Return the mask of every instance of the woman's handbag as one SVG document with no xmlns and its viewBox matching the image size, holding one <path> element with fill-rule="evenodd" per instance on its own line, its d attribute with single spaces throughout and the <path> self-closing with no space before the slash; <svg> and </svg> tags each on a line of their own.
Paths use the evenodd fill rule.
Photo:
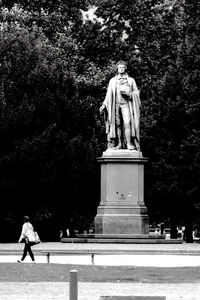
<svg viewBox="0 0 200 300">
<path fill-rule="evenodd" d="M 41 241 L 37 232 L 35 230 L 34 234 L 35 232 L 35 243 L 38 244 L 41 242 Z"/>
<path fill-rule="evenodd" d="M 30 229 L 29 229 L 26 234 L 26 236 L 28 240 L 28 242 L 32 243 L 33 244 L 37 244 L 41 242 L 37 232 Z"/>
</svg>

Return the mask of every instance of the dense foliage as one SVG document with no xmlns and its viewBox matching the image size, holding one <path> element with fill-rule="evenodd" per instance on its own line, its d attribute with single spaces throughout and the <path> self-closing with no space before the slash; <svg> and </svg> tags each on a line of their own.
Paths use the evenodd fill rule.
<svg viewBox="0 0 200 300">
<path fill-rule="evenodd" d="M 197 0 L 189 1 L 128 0 L 96 1 L 76 0 L 37 1 L 2 1 L 0 13 L 0 136 L 1 143 L 0 154 L 0 190 L 2 202 L 0 220 L 7 220 L 7 229 L 13 230 L 13 225 L 21 224 L 21 217 L 26 213 L 32 217 L 42 233 L 42 239 L 59 238 L 59 230 L 71 226 L 80 230 L 88 229 L 95 215 L 99 199 L 99 168 L 95 160 L 106 147 L 104 125 L 98 109 L 104 97 L 109 78 L 114 74 L 114 63 L 121 58 L 128 61 L 129 74 L 135 78 L 141 93 L 142 106 L 141 131 L 141 147 L 144 155 L 149 158 L 145 173 L 145 199 L 148 209 L 151 223 L 165 221 L 170 226 L 186 225 L 188 232 L 188 241 L 191 241 L 192 221 L 197 228 L 199 218 L 200 154 L 199 98 L 200 56 L 199 21 L 200 5 Z M 12 239 L 17 239 L 18 230 L 17 226 Z"/>
</svg>

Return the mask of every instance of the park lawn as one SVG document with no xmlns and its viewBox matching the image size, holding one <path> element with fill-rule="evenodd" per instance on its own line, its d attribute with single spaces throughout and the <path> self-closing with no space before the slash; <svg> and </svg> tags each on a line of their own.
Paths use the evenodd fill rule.
<svg viewBox="0 0 200 300">
<path fill-rule="evenodd" d="M 70 270 L 78 270 L 78 278 L 79 282 L 119 282 L 148 283 L 200 283 L 200 267 L 161 268 L 155 267 L 112 266 L 79 265 L 57 264 L 32 264 L 26 263 L 22 264 L 16 263 L 0 263 L 0 282 L 68 282 L 70 277 Z"/>
</svg>

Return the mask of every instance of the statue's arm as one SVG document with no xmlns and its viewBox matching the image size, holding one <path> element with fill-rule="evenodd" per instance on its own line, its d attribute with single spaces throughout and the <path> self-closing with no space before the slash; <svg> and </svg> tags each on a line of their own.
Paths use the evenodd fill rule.
<svg viewBox="0 0 200 300">
<path fill-rule="evenodd" d="M 100 108 L 99 109 L 100 113 L 102 113 L 107 107 L 108 97 L 109 99 L 108 95 L 110 91 L 112 83 L 112 78 L 109 82 L 107 90 L 105 99 L 102 104 Z"/>
<path fill-rule="evenodd" d="M 138 109 L 138 111 L 141 105 L 140 96 L 140 92 L 138 88 L 137 87 L 136 81 L 133 79 L 133 84 L 132 89 L 133 87 L 132 96 L 132 100 L 135 104 Z"/>
<path fill-rule="evenodd" d="M 138 92 L 139 94 L 139 91 L 137 87 L 137 85 L 135 80 L 134 78 L 132 84 L 133 92 Z"/>
</svg>

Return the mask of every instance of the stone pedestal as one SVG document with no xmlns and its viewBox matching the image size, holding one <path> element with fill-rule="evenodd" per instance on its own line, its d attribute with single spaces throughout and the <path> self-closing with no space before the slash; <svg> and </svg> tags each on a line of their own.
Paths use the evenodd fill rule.
<svg viewBox="0 0 200 300">
<path fill-rule="evenodd" d="M 101 236 L 110 237 L 116 236 L 123 237 L 129 237 L 140 236 L 149 234 L 149 224 L 147 212 L 147 209 L 144 203 L 144 163 L 148 160 L 143 157 L 141 152 L 126 150 L 111 150 L 109 149 L 104 152 L 102 157 L 97 159 L 101 166 L 101 200 L 97 210 L 97 214 L 95 218 L 95 237 Z"/>
</svg>

